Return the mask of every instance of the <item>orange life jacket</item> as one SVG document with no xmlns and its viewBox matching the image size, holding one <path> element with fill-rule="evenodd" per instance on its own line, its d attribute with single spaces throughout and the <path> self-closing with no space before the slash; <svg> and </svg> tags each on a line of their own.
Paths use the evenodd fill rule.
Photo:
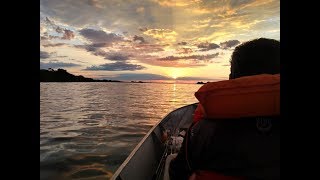
<svg viewBox="0 0 320 180">
<path fill-rule="evenodd" d="M 261 74 L 263 75 L 247 76 L 230 80 L 208 83 L 202 86 L 195 94 L 196 97 L 199 101 L 199 105 L 195 112 L 194 120 L 197 121 L 204 117 L 207 118 L 222 119 L 246 117 L 269 116 L 280 115 L 280 74 L 273 75 L 265 74 Z"/>
<path fill-rule="evenodd" d="M 208 83 L 202 86 L 195 94 L 196 98 L 199 100 L 199 104 L 194 114 L 194 124 L 204 118 L 215 119 L 224 119 L 248 117 L 269 116 L 275 116 L 280 115 L 280 74 L 273 75 L 261 74 L 263 75 L 248 76 L 230 80 Z M 244 179 L 241 177 L 235 177 L 225 176 L 216 172 L 204 171 L 197 171 L 195 180 L 207 180 L 211 179 L 222 180 L 229 180 Z"/>
</svg>

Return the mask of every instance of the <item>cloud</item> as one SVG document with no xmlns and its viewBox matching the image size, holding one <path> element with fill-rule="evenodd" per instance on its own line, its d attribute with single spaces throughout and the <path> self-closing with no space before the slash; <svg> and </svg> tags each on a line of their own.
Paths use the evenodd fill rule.
<svg viewBox="0 0 320 180">
<path fill-rule="evenodd" d="M 42 25 L 40 23 L 40 34 L 46 32 L 47 29 Z"/>
<path fill-rule="evenodd" d="M 40 51 L 40 59 L 46 59 L 54 57 L 59 58 L 64 58 L 69 56 L 57 56 L 57 52 L 53 52 L 49 53 L 45 51 Z M 58 61 L 56 60 L 50 60 L 50 62 L 53 61 Z"/>
<path fill-rule="evenodd" d="M 44 51 L 40 51 L 40 59 L 46 59 L 51 57 L 51 54 L 47 52 Z"/>
<path fill-rule="evenodd" d="M 239 7 L 244 5 L 249 4 L 255 1 L 256 0 L 230 0 L 229 3 L 230 1 L 230 6 L 233 8 Z"/>
<path fill-rule="evenodd" d="M 109 45 L 106 43 L 95 43 L 90 45 L 93 47 L 100 47 L 98 48 L 102 47 L 106 47 Z"/>
<path fill-rule="evenodd" d="M 69 56 L 55 56 L 58 58 L 64 58 Z"/>
<path fill-rule="evenodd" d="M 134 64 L 130 64 L 123 62 L 117 62 L 115 63 L 109 63 L 96 66 L 87 67 L 87 68 L 83 70 L 100 71 L 133 71 L 145 69 L 145 67 L 140 65 Z"/>
<path fill-rule="evenodd" d="M 187 42 L 179 42 L 178 45 L 187 45 Z"/>
<path fill-rule="evenodd" d="M 196 4 L 197 3 L 201 2 L 201 0 L 173 0 L 175 1 L 169 0 L 155 0 L 155 1 L 160 4 L 158 5 L 169 7 L 184 7 Z"/>
<path fill-rule="evenodd" d="M 52 21 L 47 17 L 45 19 L 45 23 L 51 25 L 52 26 L 56 26 L 54 22 Z"/>
<path fill-rule="evenodd" d="M 144 32 L 148 30 L 148 28 L 144 27 L 146 28 L 139 28 L 140 31 Z"/>
<path fill-rule="evenodd" d="M 136 12 L 139 13 L 144 13 L 145 12 L 145 8 L 143 7 L 138 7 L 137 9 L 136 7 Z"/>
<path fill-rule="evenodd" d="M 40 40 L 50 40 L 55 39 L 59 39 L 62 37 L 51 35 L 49 35 L 46 33 L 45 32 L 43 36 L 40 36 Z"/>
<path fill-rule="evenodd" d="M 124 54 L 116 53 L 108 53 L 105 58 L 106 59 L 114 61 L 125 61 L 129 59 L 129 56 Z"/>
<path fill-rule="evenodd" d="M 220 48 L 220 46 L 214 43 L 200 43 L 197 47 L 201 49 L 200 51 L 208 51 L 214 49 Z"/>
<path fill-rule="evenodd" d="M 49 35 L 48 38 L 48 39 L 52 40 L 50 39 L 56 39 L 61 38 L 59 36 Z"/>
<path fill-rule="evenodd" d="M 59 62 L 55 60 L 53 61 L 51 61 L 47 63 L 41 62 L 40 63 L 40 69 L 56 68 L 69 67 L 75 67 L 80 66 L 79 64 L 69 63 Z"/>
<path fill-rule="evenodd" d="M 59 33 L 63 33 L 63 29 L 62 28 L 58 26 L 56 29 L 56 32 Z"/>
<path fill-rule="evenodd" d="M 95 43 L 91 44 L 79 45 L 74 45 L 74 47 L 84 49 L 93 54 L 97 56 L 100 56 L 105 57 L 109 54 L 115 52 L 110 52 L 108 53 L 101 48 L 106 47 L 108 47 L 108 44 L 106 43 Z M 131 50 L 129 49 L 133 47 L 122 46 L 118 48 L 121 50 L 119 51 L 123 51 L 126 52 Z M 136 52 L 137 51 L 133 52 L 136 53 Z"/>
<path fill-rule="evenodd" d="M 178 33 L 172 30 L 168 29 L 148 29 L 148 30 L 143 33 L 143 34 L 153 37 L 154 39 L 158 39 L 164 41 L 175 42 L 176 38 L 178 34 Z"/>
<path fill-rule="evenodd" d="M 182 49 L 178 49 L 178 53 L 181 54 L 189 54 L 193 52 L 194 51 L 190 48 L 180 48 Z"/>
<path fill-rule="evenodd" d="M 151 53 L 155 52 L 164 51 L 163 47 L 164 48 L 166 45 L 149 44 L 148 44 L 139 44 L 134 46 L 134 51 L 136 52 L 138 51 L 142 53 Z"/>
<path fill-rule="evenodd" d="M 88 0 L 88 5 L 95 6 L 97 5 L 98 1 L 99 0 Z"/>
<path fill-rule="evenodd" d="M 64 34 L 62 38 L 63 39 L 65 39 L 70 40 L 74 38 L 75 36 L 73 31 L 66 29 L 64 30 Z"/>
<path fill-rule="evenodd" d="M 61 28 L 60 26 L 56 25 L 56 23 L 48 18 L 47 16 L 44 21 L 44 23 L 51 27 L 56 33 L 61 34 L 63 33 L 62 38 L 61 36 L 49 35 L 47 31 L 46 33 L 45 31 L 44 36 L 41 36 L 41 40 L 45 40 L 58 39 L 70 40 L 74 38 L 75 36 L 74 32 L 65 28 Z"/>
<path fill-rule="evenodd" d="M 100 56 L 104 57 L 108 54 L 106 52 L 100 49 L 96 49 L 92 51 L 93 53 L 91 54 L 94 54 L 96 56 Z"/>
<path fill-rule="evenodd" d="M 93 46 L 91 45 L 93 44 L 88 44 L 86 45 L 74 45 L 75 48 L 78 48 L 87 50 L 89 52 L 93 52 L 97 50 L 99 48 L 97 48 Z"/>
<path fill-rule="evenodd" d="M 48 40 L 49 38 L 45 36 L 40 36 L 40 40 Z"/>
<path fill-rule="evenodd" d="M 114 33 L 107 33 L 101 30 L 88 29 L 86 28 L 79 31 L 79 33 L 84 37 L 93 43 L 97 44 L 98 43 L 105 43 L 105 45 L 110 45 L 114 42 L 122 41 L 123 39 L 123 37 Z"/>
<path fill-rule="evenodd" d="M 94 43 L 92 44 L 78 45 L 74 45 L 74 47 L 79 48 L 81 48 L 87 50 L 89 52 L 94 52 L 98 50 L 100 50 L 101 47 L 105 47 L 109 46 L 105 43 Z"/>
<path fill-rule="evenodd" d="M 140 44 L 142 44 L 146 42 L 144 38 L 140 36 L 135 35 L 133 38 L 133 41 L 140 41 Z"/>
<path fill-rule="evenodd" d="M 104 59 L 107 59 L 113 61 L 125 61 L 130 59 L 128 58 L 132 56 L 133 55 L 128 55 L 128 53 L 121 53 L 126 51 L 124 50 L 127 50 L 127 52 L 131 52 L 130 49 L 126 49 L 124 48 L 122 49 L 118 52 L 112 52 L 114 51 L 107 52 L 101 49 L 100 47 L 105 47 L 105 43 L 95 43 L 97 44 L 80 45 L 76 45 L 73 47 L 80 48 L 87 50 L 87 51 L 92 53 L 93 55 L 98 56 L 104 57 Z"/>
<path fill-rule="evenodd" d="M 199 55 L 183 56 L 168 56 L 163 58 L 159 58 L 158 60 L 163 61 L 169 61 L 186 60 L 192 60 L 199 61 L 197 60 L 205 61 L 209 61 L 210 59 L 218 57 L 219 53 L 214 53 L 216 54 L 204 55 Z"/>
<path fill-rule="evenodd" d="M 220 45 L 223 49 L 227 49 L 235 46 L 241 43 L 239 42 L 241 41 L 235 40 L 230 40 L 228 41 L 227 41 L 220 43 Z"/>
<path fill-rule="evenodd" d="M 53 47 L 62 46 L 66 44 L 64 43 L 57 43 L 53 44 L 44 44 L 41 46 L 48 47 Z"/>
<path fill-rule="evenodd" d="M 98 8 L 103 8 L 103 7 L 99 2 L 98 0 L 88 0 L 88 5 Z"/>
</svg>

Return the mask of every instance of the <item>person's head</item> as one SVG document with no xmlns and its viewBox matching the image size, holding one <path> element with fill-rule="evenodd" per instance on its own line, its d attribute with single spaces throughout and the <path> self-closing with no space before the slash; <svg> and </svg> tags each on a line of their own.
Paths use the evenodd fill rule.
<svg viewBox="0 0 320 180">
<path fill-rule="evenodd" d="M 276 74 L 280 73 L 280 42 L 272 39 L 261 38 L 246 42 L 236 47 L 233 53 L 230 61 L 231 65 L 229 79 L 233 79 L 238 78 L 244 76 L 256 75 L 261 74 Z"/>
</svg>

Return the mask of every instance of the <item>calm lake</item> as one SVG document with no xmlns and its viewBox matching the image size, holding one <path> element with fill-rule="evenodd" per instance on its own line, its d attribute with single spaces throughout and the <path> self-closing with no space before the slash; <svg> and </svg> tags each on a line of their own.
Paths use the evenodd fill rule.
<svg viewBox="0 0 320 180">
<path fill-rule="evenodd" d="M 93 82 L 87 83 L 82 82 L 78 83 L 40 83 L 40 179 L 109 179 L 112 175 L 152 126 L 162 119 L 167 114 L 173 110 L 182 106 L 197 102 L 194 93 L 202 86 L 197 84 L 171 84 L 149 83 L 115 83 Z"/>
</svg>

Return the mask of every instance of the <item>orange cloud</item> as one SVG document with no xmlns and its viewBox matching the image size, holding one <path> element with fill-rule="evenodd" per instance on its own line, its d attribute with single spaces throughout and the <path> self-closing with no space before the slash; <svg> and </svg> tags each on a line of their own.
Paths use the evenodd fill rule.
<svg viewBox="0 0 320 180">
<path fill-rule="evenodd" d="M 153 37 L 155 39 L 156 39 L 166 42 L 175 42 L 176 40 L 176 36 L 177 38 L 178 33 L 172 30 L 168 29 L 148 29 L 147 31 L 143 32 L 143 34 Z"/>
</svg>

